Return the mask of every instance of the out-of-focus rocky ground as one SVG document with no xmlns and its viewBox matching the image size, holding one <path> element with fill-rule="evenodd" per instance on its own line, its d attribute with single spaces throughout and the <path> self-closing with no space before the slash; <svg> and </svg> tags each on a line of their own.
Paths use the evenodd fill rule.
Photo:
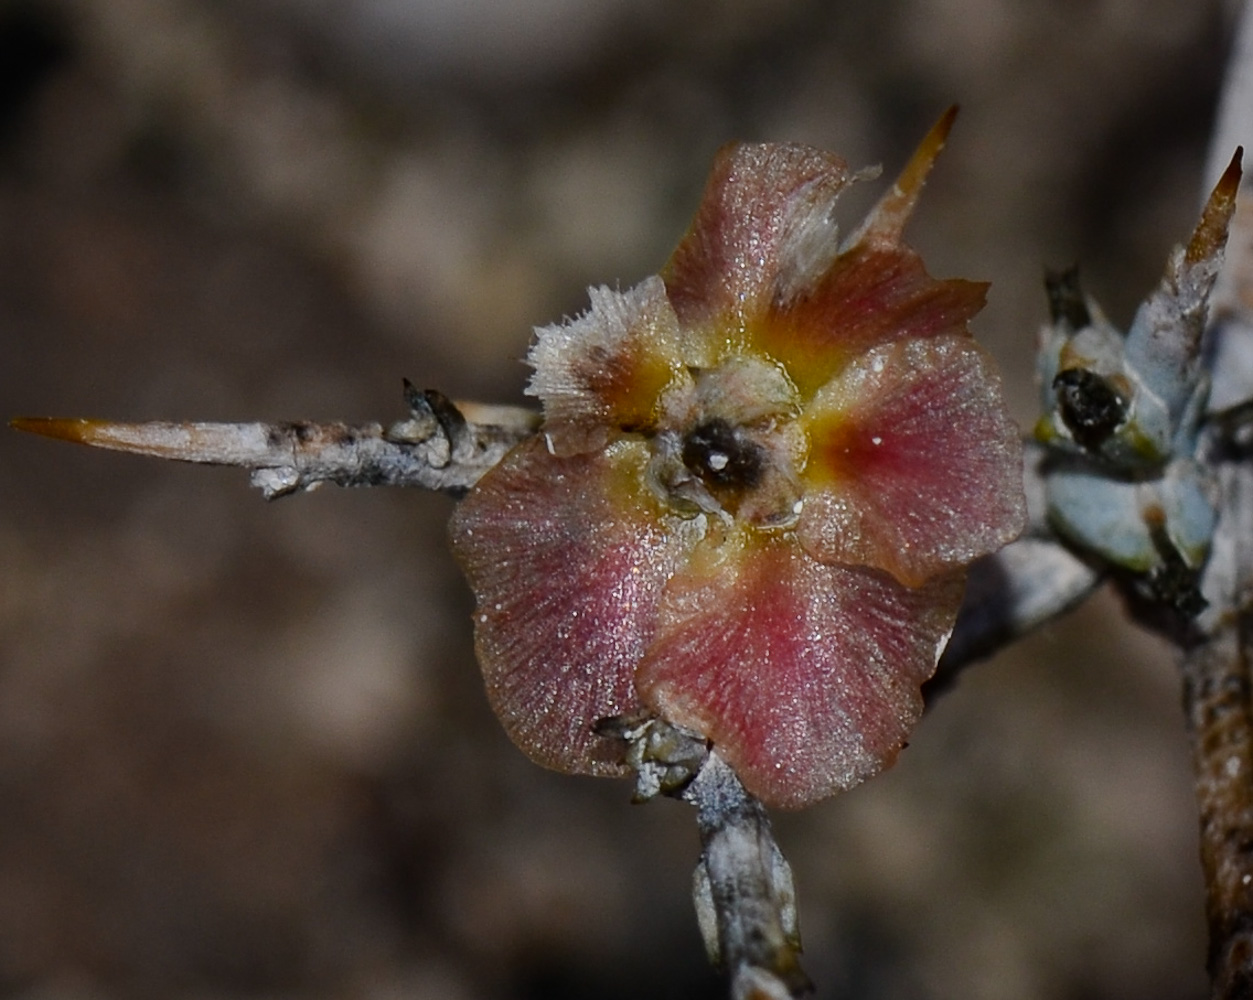
<svg viewBox="0 0 1253 1000">
<path fill-rule="evenodd" d="M 713 151 L 728 138 L 799 139 L 893 171 L 949 102 L 964 110 L 910 232 L 935 273 L 993 280 L 978 332 L 1004 365 L 1017 417 L 1034 415 L 1031 363 L 1045 268 L 1080 261 L 1088 286 L 1122 323 L 1192 224 L 1231 10 L 1214 0 L 783 2 L 767 0 L 391 0 L 34 0 L 0 3 L 0 413 L 184 419 L 394 418 L 403 376 L 463 398 L 519 401 L 530 327 L 582 309 L 588 283 L 632 284 L 658 267 L 693 211 Z M 332 489 L 266 506 L 238 473 L 99 454 L 5 432 L 0 434 L 0 995 L 35 1000 L 130 998 L 717 998 L 721 986 L 705 966 L 687 892 L 697 845 L 692 815 L 676 802 L 631 807 L 628 786 L 542 772 L 509 746 L 485 704 L 472 655 L 468 593 L 444 547 L 445 497 Z M 799 882 L 808 964 L 823 997 L 1000 1000 L 1176 1000 L 1205 994 L 1203 920 L 1188 764 L 1171 655 L 1104 598 L 964 676 L 937 704 L 894 771 L 849 795 L 776 822 Z"/>
</svg>

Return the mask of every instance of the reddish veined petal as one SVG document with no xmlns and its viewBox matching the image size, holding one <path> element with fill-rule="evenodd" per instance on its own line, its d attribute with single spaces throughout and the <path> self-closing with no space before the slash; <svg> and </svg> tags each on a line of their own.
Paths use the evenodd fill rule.
<svg viewBox="0 0 1253 1000">
<path fill-rule="evenodd" d="M 602 287 L 590 289 L 591 308 L 586 314 L 564 323 L 540 328 L 527 360 L 536 370 L 527 393 L 542 398 L 545 414 L 545 429 L 551 449 L 558 455 L 570 455 L 603 448 L 613 430 L 640 431 L 650 430 L 656 421 L 659 396 L 673 381 L 690 378 L 683 363 L 682 336 L 661 279 L 652 277 L 624 293 Z"/>
<path fill-rule="evenodd" d="M 818 393 L 803 417 L 810 440 L 809 462 L 804 473 L 806 492 L 797 535 L 807 551 L 821 562 L 864 565 L 883 569 L 911 586 L 1000 547 L 1021 533 L 1026 517 L 1019 432 L 1007 414 L 998 374 L 980 347 L 965 336 L 897 343 L 866 353 Z"/>
<path fill-rule="evenodd" d="M 533 759 L 546 766 L 573 773 L 623 775 L 616 745 L 594 735 L 591 728 L 599 718 L 626 713 L 639 707 L 633 683 L 634 671 L 654 630 L 657 603 L 665 583 L 686 547 L 690 522 L 667 526 L 641 479 L 648 454 L 642 442 L 617 443 L 602 453 L 561 458 L 549 454 L 541 438 L 520 444 L 461 501 L 450 524 L 453 547 L 476 597 L 475 628 L 476 648 L 490 701 L 512 739 Z"/>
<path fill-rule="evenodd" d="M 960 605 L 964 576 L 954 573 L 912 590 L 879 572 L 816 563 L 787 535 L 758 536 L 712 549 L 712 542 L 702 543 L 691 565 L 678 573 L 667 589 L 657 633 L 637 674 L 641 698 L 664 718 L 705 734 L 753 794 L 772 807 L 800 808 L 861 782 L 891 764 L 922 712 L 921 684 L 931 675 Z"/>
<path fill-rule="evenodd" d="M 987 284 L 956 279 L 939 281 L 928 275 L 920 257 L 907 246 L 856 245 L 838 257 L 827 274 L 807 294 L 780 305 L 755 328 L 755 346 L 783 363 L 804 395 L 812 394 L 853 358 L 876 345 L 908 339 L 968 333 L 968 322 L 985 305 Z"/>
<path fill-rule="evenodd" d="M 830 216 L 838 194 L 854 179 L 843 160 L 833 154 L 794 144 L 737 144 L 724 147 L 718 154 L 697 215 L 662 273 L 668 293 L 683 326 L 702 335 L 709 356 L 702 356 L 693 343 L 690 365 L 710 365 L 724 350 L 741 348 L 743 331 L 758 320 L 778 293 L 805 287 L 825 272 L 839 244 L 836 227 Z"/>
<path fill-rule="evenodd" d="M 814 392 L 859 353 L 877 345 L 909 338 L 968 332 L 967 322 L 984 306 L 987 284 L 956 280 L 937 280 L 928 275 L 918 254 L 902 242 L 903 231 L 956 116 L 957 108 L 950 108 L 924 138 L 902 171 L 825 272 L 792 295 L 777 297 L 770 314 L 755 329 L 755 345 L 784 363 L 804 395 Z"/>
</svg>

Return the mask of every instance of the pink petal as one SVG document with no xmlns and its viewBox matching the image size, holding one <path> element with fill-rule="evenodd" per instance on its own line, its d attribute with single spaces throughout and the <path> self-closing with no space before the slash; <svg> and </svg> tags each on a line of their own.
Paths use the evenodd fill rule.
<svg viewBox="0 0 1253 1000">
<path fill-rule="evenodd" d="M 1007 413 L 999 379 L 989 358 L 969 337 L 946 337 L 893 344 L 866 353 L 820 391 L 804 416 L 811 447 L 798 537 L 807 551 L 821 562 L 872 566 L 886 571 L 911 586 L 1001 547 L 1021 532 L 1026 515 L 1019 433 Z"/>
<path fill-rule="evenodd" d="M 656 607 L 665 583 L 688 543 L 682 521 L 670 531 L 642 480 L 648 452 L 641 442 L 618 443 L 601 453 L 559 459 L 548 453 L 541 438 L 524 442 L 488 473 L 459 505 L 450 524 L 453 546 L 477 599 L 475 622 L 476 647 L 490 701 L 512 739 L 539 764 L 573 773 L 617 775 L 625 773 L 614 744 L 592 734 L 592 724 L 604 717 L 628 713 L 640 707 L 633 683 L 634 671 L 655 628 Z"/>
<path fill-rule="evenodd" d="M 710 541 L 699 546 L 692 563 L 671 581 L 662 604 L 659 628 L 636 677 L 642 699 L 664 718 L 705 734 L 753 794 L 772 807 L 800 808 L 860 782 L 892 763 L 922 711 L 920 684 L 931 675 L 962 598 L 963 576 L 954 573 L 912 590 L 875 571 L 820 564 L 807 556 L 789 535 L 746 534 L 715 549 Z"/>
<path fill-rule="evenodd" d="M 837 248 L 837 232 L 830 215 L 838 194 L 853 180 L 844 161 L 835 155 L 798 145 L 760 145 L 734 144 L 719 151 L 697 215 L 662 273 L 669 296 L 683 326 L 719 338 L 734 338 L 758 319 L 781 289 L 805 287 L 825 271 Z"/>
<path fill-rule="evenodd" d="M 852 358 L 877 345 L 906 339 L 968 333 L 967 323 L 984 306 L 987 284 L 962 280 L 936 280 L 928 275 L 920 257 L 906 245 L 891 247 L 862 244 L 839 255 L 829 272 L 805 295 L 781 306 L 757 327 L 756 345 L 785 365 L 804 394 L 812 393 Z"/>
<path fill-rule="evenodd" d="M 590 289 L 591 308 L 584 315 L 561 324 L 540 328 L 527 360 L 536 370 L 527 393 L 540 397 L 545 408 L 545 429 L 551 449 L 558 455 L 570 455 L 603 447 L 613 430 L 646 431 L 656 423 L 659 395 L 673 382 L 689 378 L 681 349 L 682 337 L 662 281 L 654 276 L 624 293 L 602 287 Z"/>
</svg>

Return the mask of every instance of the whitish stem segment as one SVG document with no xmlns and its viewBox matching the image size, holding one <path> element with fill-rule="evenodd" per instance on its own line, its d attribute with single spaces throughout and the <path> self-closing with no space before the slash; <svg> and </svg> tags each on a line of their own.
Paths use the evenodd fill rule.
<svg viewBox="0 0 1253 1000">
<path fill-rule="evenodd" d="M 635 802 L 644 802 L 663 794 L 695 806 L 703 851 L 694 874 L 694 900 L 698 921 L 710 960 L 728 974 L 731 1000 L 789 1000 L 811 990 L 813 985 L 799 965 L 800 942 L 795 891 L 790 867 L 776 844 L 765 807 L 745 789 L 732 768 L 696 733 L 642 712 L 635 715 L 605 718 L 596 725 L 598 734 L 626 742 L 625 760 L 636 773 Z"/>
<path fill-rule="evenodd" d="M 927 688 L 928 699 L 953 680 L 961 669 L 998 651 L 1020 637 L 1081 603 L 1105 578 L 1104 572 L 1058 543 L 1047 521 L 1043 467 L 1047 454 L 1039 445 L 1031 441 L 1024 442 L 1024 483 L 1028 500 L 1029 524 L 1022 538 L 971 565 L 965 600 L 936 675 Z"/>
<path fill-rule="evenodd" d="M 715 753 L 710 753 L 701 769 L 680 797 L 697 807 L 703 853 L 695 873 L 694 892 L 698 918 L 712 960 L 726 970 L 730 979 L 732 1000 L 786 1000 L 812 990 L 812 984 L 798 963 L 801 947 L 792 874 L 773 837 L 770 822 L 763 806 L 745 790 L 732 769 Z"/>
<path fill-rule="evenodd" d="M 99 420 L 44 418 L 18 418 L 11 423 L 17 429 L 107 449 L 195 463 L 235 466 L 252 469 L 252 482 L 269 500 L 329 483 L 341 486 L 414 486 L 461 495 L 517 443 L 537 430 L 540 415 L 520 408 L 455 404 L 434 390 L 419 391 L 406 381 L 405 397 L 411 411 L 408 418 L 386 427 L 378 423 L 352 424 L 337 422 L 238 423 L 172 422 L 119 423 Z"/>
</svg>

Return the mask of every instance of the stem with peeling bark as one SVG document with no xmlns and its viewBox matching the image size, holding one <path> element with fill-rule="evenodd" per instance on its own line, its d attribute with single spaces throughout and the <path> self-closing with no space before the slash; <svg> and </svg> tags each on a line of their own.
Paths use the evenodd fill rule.
<svg viewBox="0 0 1253 1000">
<path fill-rule="evenodd" d="M 98 420 L 49 418 L 17 418 L 10 423 L 16 429 L 96 447 L 191 463 L 244 467 L 251 470 L 251 482 L 269 499 L 314 489 L 326 483 L 342 486 L 414 486 L 461 496 L 517 443 L 536 432 L 539 414 L 520 408 L 455 404 L 435 390 L 418 391 L 406 380 L 405 397 L 410 409 L 410 418 L 391 425 L 299 422 L 273 423 L 121 423 Z"/>
<path fill-rule="evenodd" d="M 1200 823 L 1200 853 L 1207 886 L 1207 916 L 1210 940 L 1208 962 L 1215 1000 L 1233 1000 L 1253 996 L 1253 781 L 1253 704 L 1250 699 L 1250 654 L 1253 644 L 1244 615 L 1240 626 L 1225 631 L 1191 652 L 1184 659 L 1184 702 L 1192 745 Z"/>
<path fill-rule="evenodd" d="M 1197 622 L 1198 634 L 1185 648 L 1182 660 L 1184 709 L 1193 751 L 1195 787 L 1200 823 L 1200 852 L 1206 883 L 1209 941 L 1208 966 L 1215 1000 L 1253 997 L 1253 671 L 1253 471 L 1245 426 L 1224 427 L 1225 419 L 1253 400 L 1253 201 L 1247 174 L 1231 226 L 1224 267 L 1213 294 L 1207 357 L 1213 380 L 1212 407 L 1237 409 L 1218 414 L 1212 425 L 1222 437 L 1207 456 L 1218 477 L 1219 517 L 1210 561 L 1202 579 L 1202 589 L 1211 607 Z M 1206 173 L 1208 179 L 1217 175 L 1233 147 L 1253 148 L 1253 8 L 1246 4 L 1230 58 Z"/>
<path fill-rule="evenodd" d="M 713 960 L 725 969 L 730 979 L 732 1000 L 788 1000 L 812 989 L 812 984 L 799 965 L 800 940 L 791 870 L 773 838 L 770 821 L 762 804 L 745 790 L 733 770 L 715 753 L 710 753 L 701 769 L 681 797 L 697 807 L 703 853 L 695 875 L 695 894 L 698 916 Z"/>
</svg>

